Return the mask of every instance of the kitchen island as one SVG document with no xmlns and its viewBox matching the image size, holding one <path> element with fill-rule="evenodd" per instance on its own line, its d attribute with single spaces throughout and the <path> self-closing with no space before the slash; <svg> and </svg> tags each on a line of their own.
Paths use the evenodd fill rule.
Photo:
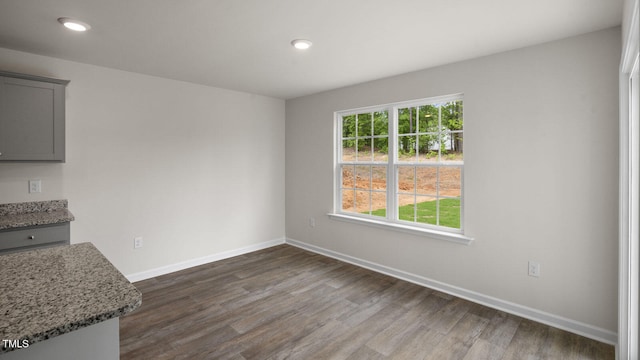
<svg viewBox="0 0 640 360">
<path fill-rule="evenodd" d="M 0 360 L 25 359 L 119 359 L 118 317 L 137 309 L 141 305 L 142 295 L 90 242 L 0 255 Z"/>
</svg>

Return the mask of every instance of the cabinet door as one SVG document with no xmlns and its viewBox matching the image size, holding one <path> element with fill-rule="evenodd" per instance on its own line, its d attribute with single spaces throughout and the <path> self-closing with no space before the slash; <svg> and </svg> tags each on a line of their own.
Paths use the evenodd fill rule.
<svg viewBox="0 0 640 360">
<path fill-rule="evenodd" d="M 65 114 L 64 93 L 64 86 L 52 83 L 5 77 L 0 77 L 0 161 L 12 160 L 17 161 L 64 161 L 64 118 Z"/>
</svg>

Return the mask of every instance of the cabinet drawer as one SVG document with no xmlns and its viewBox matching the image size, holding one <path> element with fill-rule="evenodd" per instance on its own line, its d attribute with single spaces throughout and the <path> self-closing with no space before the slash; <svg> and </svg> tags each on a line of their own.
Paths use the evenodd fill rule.
<svg viewBox="0 0 640 360">
<path fill-rule="evenodd" d="M 68 223 L 21 228 L 18 230 L 8 230 L 0 231 L 0 252 L 6 252 L 6 250 L 11 250 L 25 248 L 34 248 L 62 244 L 70 244 L 70 224 Z"/>
</svg>

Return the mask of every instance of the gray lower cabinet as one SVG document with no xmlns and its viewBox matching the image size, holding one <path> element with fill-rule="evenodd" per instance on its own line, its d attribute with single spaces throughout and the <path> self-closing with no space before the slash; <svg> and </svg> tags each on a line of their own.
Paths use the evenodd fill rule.
<svg viewBox="0 0 640 360">
<path fill-rule="evenodd" d="M 60 223 L 61 224 L 35 226 L 4 230 L 0 231 L 0 255 L 8 253 L 39 248 L 70 244 L 70 222 Z"/>
<path fill-rule="evenodd" d="M 0 161 L 48 161 L 65 162 L 65 87 L 68 81 L 4 72 L 0 72 Z"/>
</svg>

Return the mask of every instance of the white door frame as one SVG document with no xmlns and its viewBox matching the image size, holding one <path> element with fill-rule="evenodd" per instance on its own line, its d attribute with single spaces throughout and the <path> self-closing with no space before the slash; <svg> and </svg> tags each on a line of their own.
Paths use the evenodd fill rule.
<svg viewBox="0 0 640 360">
<path fill-rule="evenodd" d="M 619 360 L 638 359 L 639 329 L 640 315 L 639 306 L 640 284 L 640 121 L 638 113 L 639 102 L 638 79 L 639 55 L 638 0 L 631 5 L 632 11 L 628 30 L 628 36 L 625 40 L 620 68 L 620 144 L 619 233 L 619 302 L 618 345 L 616 355 Z"/>
</svg>

